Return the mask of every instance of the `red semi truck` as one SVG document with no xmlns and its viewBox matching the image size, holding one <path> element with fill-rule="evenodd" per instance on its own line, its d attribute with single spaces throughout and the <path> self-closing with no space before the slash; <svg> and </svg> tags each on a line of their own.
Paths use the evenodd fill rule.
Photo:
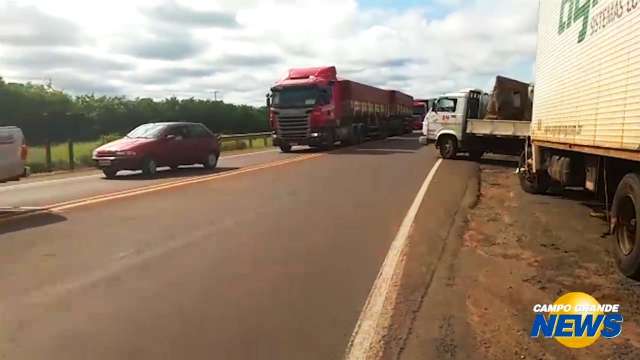
<svg viewBox="0 0 640 360">
<path fill-rule="evenodd" d="M 292 69 L 286 78 L 278 82 L 271 90 L 268 101 L 270 125 L 273 131 L 274 145 L 279 147 L 284 152 L 290 152 L 293 145 L 305 145 L 327 149 L 332 148 L 337 141 L 346 144 L 358 144 L 372 136 L 383 138 L 393 133 L 403 132 L 411 116 L 412 97 L 397 91 L 384 90 L 352 81 L 338 78 L 336 67 Z"/>
</svg>

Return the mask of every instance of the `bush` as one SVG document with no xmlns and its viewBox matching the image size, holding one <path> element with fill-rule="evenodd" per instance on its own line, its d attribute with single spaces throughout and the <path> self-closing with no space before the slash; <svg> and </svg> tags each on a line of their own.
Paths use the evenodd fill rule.
<svg viewBox="0 0 640 360">
<path fill-rule="evenodd" d="M 104 135 L 100 137 L 99 145 L 104 145 L 111 142 L 115 141 L 123 137 L 120 134 L 116 133 L 109 133 L 111 134 Z"/>
</svg>

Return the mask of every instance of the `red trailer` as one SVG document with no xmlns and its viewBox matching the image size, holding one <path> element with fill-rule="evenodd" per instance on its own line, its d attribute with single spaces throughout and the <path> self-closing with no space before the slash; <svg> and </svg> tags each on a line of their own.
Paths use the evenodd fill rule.
<svg viewBox="0 0 640 360">
<path fill-rule="evenodd" d="M 359 143 L 370 137 L 384 137 L 392 131 L 393 119 L 402 117 L 410 109 L 411 97 L 403 93 L 385 90 L 337 77 L 336 67 L 320 67 L 318 68 L 292 69 L 286 78 L 278 82 L 271 90 L 270 100 L 268 104 L 271 127 L 274 132 L 274 144 L 286 152 L 291 150 L 292 145 L 306 145 L 314 147 L 331 148 L 337 141 L 348 144 Z"/>
<path fill-rule="evenodd" d="M 413 110 L 413 97 L 398 91 L 392 90 L 389 91 L 391 100 L 390 120 L 391 124 L 390 126 L 391 132 L 396 135 L 412 132 L 413 128 L 412 120 Z"/>
</svg>

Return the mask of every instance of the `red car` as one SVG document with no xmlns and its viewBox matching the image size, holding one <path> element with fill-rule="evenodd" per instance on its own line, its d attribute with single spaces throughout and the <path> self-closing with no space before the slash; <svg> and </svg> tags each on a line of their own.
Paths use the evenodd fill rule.
<svg viewBox="0 0 640 360">
<path fill-rule="evenodd" d="M 107 178 L 114 178 L 120 170 L 141 170 L 147 176 L 155 176 L 158 168 L 167 166 L 175 169 L 179 166 L 184 165 L 202 164 L 207 169 L 215 169 L 220 155 L 220 147 L 218 138 L 205 125 L 194 123 L 152 123 L 139 126 L 122 139 L 104 145 L 96 149 L 93 154 L 97 167 L 102 170 Z"/>
</svg>

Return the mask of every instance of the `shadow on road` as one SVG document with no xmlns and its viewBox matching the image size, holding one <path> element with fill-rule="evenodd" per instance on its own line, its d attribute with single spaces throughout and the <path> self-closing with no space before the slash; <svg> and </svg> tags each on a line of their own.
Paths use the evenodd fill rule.
<svg viewBox="0 0 640 360">
<path fill-rule="evenodd" d="M 10 217 L 5 219 L 0 225 L 0 235 L 7 234 L 24 230 L 41 227 L 63 222 L 67 220 L 67 218 L 58 214 L 47 212 L 29 215 L 25 217 Z M 14 216 L 19 216 L 19 213 L 14 213 Z"/>
<path fill-rule="evenodd" d="M 417 136 L 413 135 L 404 135 L 402 136 L 396 136 L 381 140 L 375 140 L 364 143 L 358 146 L 353 146 L 345 147 L 329 153 L 331 155 L 382 155 L 405 154 L 413 154 L 424 146 L 419 144 Z"/>
<path fill-rule="evenodd" d="M 237 167 L 219 167 L 212 171 L 199 167 L 186 167 L 177 169 L 178 170 L 166 169 L 160 170 L 155 177 L 150 177 L 146 176 L 139 171 L 134 172 L 132 171 L 123 172 L 114 178 L 111 179 L 103 178 L 104 180 L 115 181 L 129 181 L 131 180 L 142 181 L 187 178 L 191 177 L 204 176 L 216 174 L 240 169 Z"/>
<path fill-rule="evenodd" d="M 509 156 L 491 155 L 484 157 L 478 161 L 479 164 L 484 165 L 489 165 L 507 168 L 511 168 L 515 171 L 518 167 L 519 161 Z"/>
</svg>

